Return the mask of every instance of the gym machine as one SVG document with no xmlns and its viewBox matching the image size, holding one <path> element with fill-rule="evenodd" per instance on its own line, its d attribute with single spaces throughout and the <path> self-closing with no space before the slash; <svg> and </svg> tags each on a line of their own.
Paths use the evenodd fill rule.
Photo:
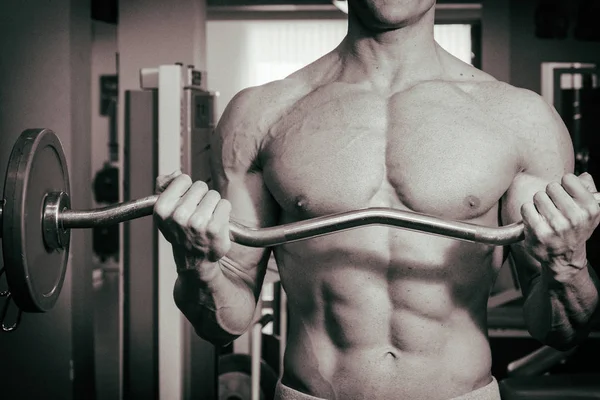
<svg viewBox="0 0 600 400">
<path fill-rule="evenodd" d="M 124 223 L 123 238 L 123 387 L 125 398 L 171 398 L 181 392 L 184 398 L 216 398 L 217 348 L 195 335 L 191 326 L 176 308 L 172 296 L 172 287 L 176 277 L 170 245 L 159 235 L 152 217 Z M 123 199 L 127 202 L 154 192 L 156 176 L 180 169 L 195 180 L 210 181 L 210 145 L 209 136 L 214 127 L 216 94 L 206 90 L 206 75 L 190 66 L 175 64 L 140 70 L 140 89 L 126 91 L 124 101 L 125 128 L 124 132 Z"/>
</svg>

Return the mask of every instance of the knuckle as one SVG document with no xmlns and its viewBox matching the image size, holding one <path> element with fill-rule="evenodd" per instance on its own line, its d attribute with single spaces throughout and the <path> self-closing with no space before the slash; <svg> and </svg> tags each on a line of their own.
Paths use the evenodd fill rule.
<svg viewBox="0 0 600 400">
<path fill-rule="evenodd" d="M 593 203 L 588 209 L 587 208 L 588 214 L 591 218 L 597 218 L 599 215 L 600 217 L 600 207 L 597 203 Z"/>
<path fill-rule="evenodd" d="M 154 208 L 154 212 L 159 218 L 163 219 L 163 220 L 168 218 L 170 214 L 170 208 L 167 204 L 163 202 L 157 201 Z"/>
<path fill-rule="evenodd" d="M 231 242 L 228 237 L 227 237 L 220 241 L 210 250 L 208 257 L 210 261 L 216 262 L 228 253 L 231 247 Z"/>
<path fill-rule="evenodd" d="M 594 216 L 595 212 L 593 204 L 583 204 L 580 206 L 580 210 L 577 214 L 584 220 L 592 218 Z"/>
<path fill-rule="evenodd" d="M 531 229 L 530 234 L 530 239 L 532 243 L 536 244 L 541 243 L 543 242 L 545 238 L 544 233 L 536 229 Z"/>
<path fill-rule="evenodd" d="M 186 225 L 188 221 L 190 216 L 190 212 L 184 207 L 179 207 L 175 209 L 175 210 L 172 217 L 173 221 L 180 225 Z"/>
<path fill-rule="evenodd" d="M 587 221 L 590 215 L 586 215 L 586 212 L 572 212 L 570 216 L 569 221 L 571 222 L 571 226 L 576 227 L 577 227 L 585 223 L 586 219 Z"/>
<path fill-rule="evenodd" d="M 539 230 L 534 230 L 534 235 L 538 242 L 541 243 L 545 243 L 550 241 L 550 240 L 554 235 L 554 233 L 547 229 L 537 229 Z"/>
<path fill-rule="evenodd" d="M 205 218 L 198 214 L 195 214 L 190 217 L 189 224 L 189 226 L 192 231 L 197 234 L 201 233 L 205 231 L 206 225 L 207 222 Z"/>
<path fill-rule="evenodd" d="M 566 232 L 571 229 L 572 225 L 569 221 L 565 221 L 561 220 L 562 221 L 553 221 L 551 225 L 553 229 L 556 233 L 561 234 Z"/>
<path fill-rule="evenodd" d="M 217 238 L 219 235 L 221 231 L 219 224 L 215 222 L 209 222 L 206 226 L 205 231 L 207 236 L 211 239 Z"/>
<path fill-rule="evenodd" d="M 585 213 L 584 214 L 585 216 L 584 221 L 587 222 L 594 221 L 599 217 L 600 213 L 596 208 L 592 207 L 589 207 L 585 209 Z"/>
</svg>

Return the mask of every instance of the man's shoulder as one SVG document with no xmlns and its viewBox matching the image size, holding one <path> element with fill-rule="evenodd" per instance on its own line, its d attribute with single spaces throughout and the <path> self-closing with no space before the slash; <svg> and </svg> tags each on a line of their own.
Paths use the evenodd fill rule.
<svg viewBox="0 0 600 400">
<path fill-rule="evenodd" d="M 517 146 L 527 168 L 536 163 L 540 169 L 547 167 L 547 163 L 563 162 L 568 163 L 572 149 L 570 135 L 563 121 L 554 108 L 541 96 L 533 91 L 517 87 L 501 82 L 489 82 L 480 95 L 486 99 L 481 102 L 490 114 L 506 128 L 509 136 Z"/>
<path fill-rule="evenodd" d="M 479 83 L 475 95 L 480 104 L 494 114 L 506 125 L 516 128 L 520 131 L 524 129 L 533 129 L 538 130 L 542 128 L 545 132 L 549 128 L 560 129 L 562 122 L 556 111 L 543 97 L 531 90 L 516 87 L 504 82 L 496 81 L 487 81 Z"/>
<path fill-rule="evenodd" d="M 227 107 L 225 114 L 232 114 L 227 117 L 251 121 L 261 121 L 265 122 L 282 113 L 307 93 L 308 89 L 305 83 L 297 79 L 285 78 L 260 85 L 246 88 L 237 93 L 230 102 Z"/>
<path fill-rule="evenodd" d="M 472 66 L 461 63 L 450 70 L 450 80 L 461 87 L 475 99 L 477 104 L 500 118 L 505 119 L 504 123 L 515 124 L 519 126 L 543 121 L 554 122 L 556 116 L 553 108 L 538 94 L 528 89 L 520 88 L 498 80 L 492 76 Z"/>
<path fill-rule="evenodd" d="M 246 88 L 237 93 L 228 104 L 223 114 L 220 118 L 212 138 L 213 148 L 219 155 L 218 159 L 221 164 L 233 168 L 239 167 L 252 168 L 260 157 L 264 145 L 268 140 L 272 126 L 283 114 L 291 102 L 295 102 L 299 91 L 299 85 L 295 82 L 286 79 L 279 81 L 271 82 L 263 85 Z"/>
</svg>

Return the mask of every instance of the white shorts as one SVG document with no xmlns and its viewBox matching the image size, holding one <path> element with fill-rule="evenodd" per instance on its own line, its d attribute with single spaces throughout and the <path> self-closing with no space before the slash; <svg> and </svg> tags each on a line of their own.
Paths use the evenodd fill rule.
<svg viewBox="0 0 600 400">
<path fill-rule="evenodd" d="M 498 383 L 496 379 L 492 376 L 492 381 L 487 385 L 469 393 L 450 399 L 451 400 L 501 400 Z M 328 400 L 325 399 L 308 395 L 283 385 L 280 380 L 276 387 L 274 399 L 277 400 Z"/>
</svg>

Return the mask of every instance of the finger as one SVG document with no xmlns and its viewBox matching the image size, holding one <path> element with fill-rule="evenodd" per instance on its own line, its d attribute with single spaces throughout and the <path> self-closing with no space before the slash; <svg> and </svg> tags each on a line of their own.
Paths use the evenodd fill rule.
<svg viewBox="0 0 600 400">
<path fill-rule="evenodd" d="M 182 226 L 186 226 L 191 216 L 195 211 L 197 206 L 208 191 L 208 186 L 205 182 L 199 181 L 195 181 L 190 187 L 184 195 L 179 200 L 175 210 L 173 212 L 173 221 Z"/>
<path fill-rule="evenodd" d="M 214 240 L 213 241 L 212 251 L 209 253 L 208 257 L 210 261 L 217 261 L 227 253 L 231 247 L 231 241 L 229 233 L 229 224 L 231 209 L 231 203 L 225 199 L 221 199 L 215 208 L 212 219 L 211 219 L 206 227 L 206 233 L 209 238 Z"/>
<path fill-rule="evenodd" d="M 593 177 L 589 173 L 585 172 L 578 176 L 579 179 L 587 190 L 593 193 L 597 192 L 597 190 Z"/>
<path fill-rule="evenodd" d="M 521 213 L 525 227 L 534 230 L 539 230 L 543 228 L 548 228 L 547 224 L 543 217 L 539 214 L 533 202 L 527 202 L 522 205 L 521 209 Z"/>
<path fill-rule="evenodd" d="M 534 205 L 538 212 L 544 219 L 550 227 L 552 227 L 555 232 L 561 231 L 569 226 L 568 222 L 562 214 L 556 207 L 546 192 L 539 192 L 534 195 Z"/>
<path fill-rule="evenodd" d="M 217 205 L 221 199 L 221 197 L 219 193 L 213 190 L 209 190 L 205 195 L 197 206 L 196 209 L 189 219 L 189 225 L 192 230 L 196 232 L 204 232 L 209 221 L 213 218 L 213 214 Z"/>
<path fill-rule="evenodd" d="M 535 237 L 537 241 L 541 241 L 545 237 L 549 235 L 553 232 L 552 228 L 548 225 L 547 221 L 540 215 L 533 202 L 529 202 L 523 204 L 521 208 L 521 213 L 526 231 L 527 232 Z"/>
<path fill-rule="evenodd" d="M 565 190 L 559 182 L 553 182 L 548 184 L 546 188 L 546 192 L 549 197 L 552 201 L 555 206 L 562 214 L 566 216 L 574 209 L 578 210 L 579 208 L 572 197 Z"/>
<path fill-rule="evenodd" d="M 159 197 L 154 206 L 154 212 L 160 219 L 165 220 L 170 217 L 177 206 L 181 197 L 184 195 L 192 184 L 191 178 L 187 175 L 181 174 L 173 180 Z"/>
<path fill-rule="evenodd" d="M 229 238 L 229 225 L 231 209 L 231 203 L 225 199 L 221 199 L 217 204 L 213 212 L 212 217 L 208 222 L 206 226 L 206 233 L 208 237 L 214 239 L 219 238 L 224 239 Z"/>
<path fill-rule="evenodd" d="M 220 199 L 213 213 L 213 220 L 221 221 L 225 223 L 229 224 L 231 211 L 232 210 L 232 206 L 230 201 L 226 199 Z"/>
<path fill-rule="evenodd" d="M 224 199 L 220 199 L 213 212 L 212 217 L 208 223 L 206 229 L 208 234 L 213 237 L 217 236 L 225 231 L 229 232 L 229 225 L 231 209 L 232 209 L 231 204 L 228 200 Z"/>
<path fill-rule="evenodd" d="M 172 174 L 166 175 L 162 175 L 156 178 L 156 194 L 159 194 L 163 192 L 173 180 L 182 174 L 181 170 L 177 170 L 170 173 Z"/>
<path fill-rule="evenodd" d="M 590 191 L 584 184 L 585 180 L 584 181 L 572 174 L 566 174 L 563 178 L 561 183 L 567 193 L 569 193 L 577 204 L 590 215 L 597 214 L 599 206 L 593 195 Z"/>
</svg>

